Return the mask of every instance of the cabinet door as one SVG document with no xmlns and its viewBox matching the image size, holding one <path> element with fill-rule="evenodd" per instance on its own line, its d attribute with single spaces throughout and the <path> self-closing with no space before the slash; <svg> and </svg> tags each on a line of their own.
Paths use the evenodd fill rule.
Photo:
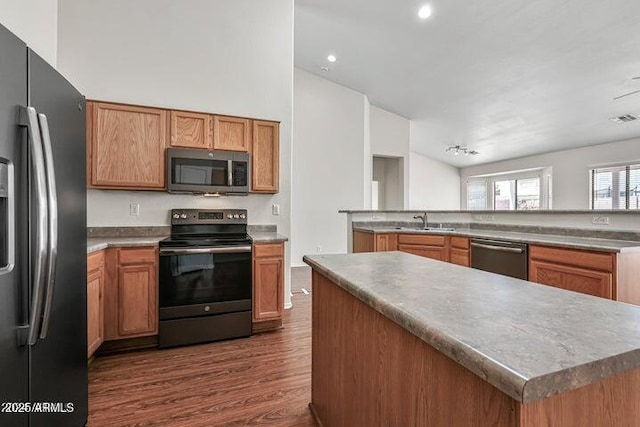
<svg viewBox="0 0 640 427">
<path fill-rule="evenodd" d="M 416 245 L 411 245 L 401 244 L 397 247 L 399 251 L 405 252 L 417 255 L 424 257 L 442 261 L 447 261 L 447 252 L 446 248 L 441 247 L 437 247 Z"/>
<path fill-rule="evenodd" d="M 376 252 L 389 251 L 394 251 L 398 250 L 398 234 L 378 234 L 375 236 Z"/>
<path fill-rule="evenodd" d="M 360 231 L 354 231 L 352 235 L 353 237 L 352 245 L 352 249 L 353 253 L 369 252 L 373 252 L 376 250 L 375 245 L 375 241 L 374 234 Z"/>
<path fill-rule="evenodd" d="M 177 111 L 171 111 L 171 146 L 178 147 L 193 148 L 212 149 L 212 133 L 213 129 L 211 123 L 211 116 L 207 114 Z"/>
<path fill-rule="evenodd" d="M 104 340 L 104 302 L 103 298 L 104 292 L 104 273 L 103 269 L 97 269 L 88 275 L 87 286 L 87 333 L 88 357 L 91 357 Z"/>
<path fill-rule="evenodd" d="M 158 303 L 156 277 L 156 265 L 152 264 L 133 265 L 119 265 L 118 284 L 118 331 L 120 336 L 145 335 L 152 335 L 157 333 L 157 307 Z"/>
<path fill-rule="evenodd" d="M 610 299 L 612 298 L 612 288 L 613 278 L 612 273 L 596 271 L 544 262 L 531 260 L 529 266 L 529 280 L 535 282 L 560 288 Z"/>
<path fill-rule="evenodd" d="M 459 265 L 468 267 L 470 266 L 469 251 L 467 250 L 455 248 L 450 248 L 450 262 Z"/>
<path fill-rule="evenodd" d="M 118 188 L 163 189 L 165 186 L 165 163 L 164 154 L 167 143 L 167 110 L 101 103 L 90 103 L 88 108 L 90 140 L 88 149 L 90 174 L 90 182 L 93 187 Z"/>
<path fill-rule="evenodd" d="M 249 152 L 251 140 L 251 121 L 247 119 L 232 117 L 220 116 L 216 115 L 213 119 L 213 149 L 244 152 Z"/>
<path fill-rule="evenodd" d="M 254 306 L 253 313 L 254 321 L 261 321 L 277 319 L 281 318 L 283 314 L 284 302 L 284 262 L 283 258 L 256 258 L 254 261 Z"/>
<path fill-rule="evenodd" d="M 279 123 L 273 122 L 260 121 L 254 120 L 253 125 L 252 164 L 252 192 L 267 193 L 277 193 L 279 190 Z"/>
</svg>

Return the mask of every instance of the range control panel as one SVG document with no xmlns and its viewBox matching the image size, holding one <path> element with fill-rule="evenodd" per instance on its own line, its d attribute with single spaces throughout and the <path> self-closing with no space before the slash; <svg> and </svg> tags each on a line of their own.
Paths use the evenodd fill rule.
<svg viewBox="0 0 640 427">
<path fill-rule="evenodd" d="M 172 209 L 170 213 L 172 225 L 183 224 L 247 224 L 248 217 L 246 209 L 224 209 L 216 210 L 194 209 Z"/>
</svg>

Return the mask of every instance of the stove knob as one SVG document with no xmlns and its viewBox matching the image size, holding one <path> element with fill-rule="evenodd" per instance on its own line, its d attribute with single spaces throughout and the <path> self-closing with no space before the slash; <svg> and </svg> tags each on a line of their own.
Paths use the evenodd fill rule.
<svg viewBox="0 0 640 427">
<path fill-rule="evenodd" d="M 180 215 L 181 220 L 182 219 L 186 219 L 187 217 L 187 215 L 183 213 L 183 214 Z"/>
<path fill-rule="evenodd" d="M 234 219 L 239 219 L 239 213 L 238 215 L 237 213 L 233 215 Z"/>
<path fill-rule="evenodd" d="M 243 213 L 244 214 L 240 214 L 240 218 L 242 219 L 246 219 L 246 215 Z"/>
<path fill-rule="evenodd" d="M 180 218 L 180 215 L 178 213 L 174 213 L 173 216 L 174 219 L 176 219 Z"/>
<path fill-rule="evenodd" d="M 231 214 L 227 214 L 227 218 L 230 219 L 234 218 L 233 217 L 233 215 Z"/>
</svg>

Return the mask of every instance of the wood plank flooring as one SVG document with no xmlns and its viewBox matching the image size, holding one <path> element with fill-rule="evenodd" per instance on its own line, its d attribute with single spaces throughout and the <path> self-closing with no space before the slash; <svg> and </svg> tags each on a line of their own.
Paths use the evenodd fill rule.
<svg viewBox="0 0 640 427">
<path fill-rule="evenodd" d="M 89 369 L 89 427 L 140 426 L 315 426 L 307 405 L 310 401 L 311 381 L 311 295 L 294 294 L 293 301 L 294 307 L 286 312 L 283 329 L 243 339 L 163 350 L 148 350 L 101 357 L 94 360 Z"/>
</svg>

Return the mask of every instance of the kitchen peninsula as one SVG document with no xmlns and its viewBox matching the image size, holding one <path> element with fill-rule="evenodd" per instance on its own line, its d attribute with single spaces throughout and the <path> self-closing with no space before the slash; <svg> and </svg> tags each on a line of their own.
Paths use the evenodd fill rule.
<svg viewBox="0 0 640 427">
<path fill-rule="evenodd" d="M 340 255 L 308 256 L 303 259 L 313 268 L 312 396 L 311 409 L 323 425 L 537 426 L 633 425 L 640 416 L 640 307 L 589 296 L 398 252 L 381 252 Z"/>
</svg>

